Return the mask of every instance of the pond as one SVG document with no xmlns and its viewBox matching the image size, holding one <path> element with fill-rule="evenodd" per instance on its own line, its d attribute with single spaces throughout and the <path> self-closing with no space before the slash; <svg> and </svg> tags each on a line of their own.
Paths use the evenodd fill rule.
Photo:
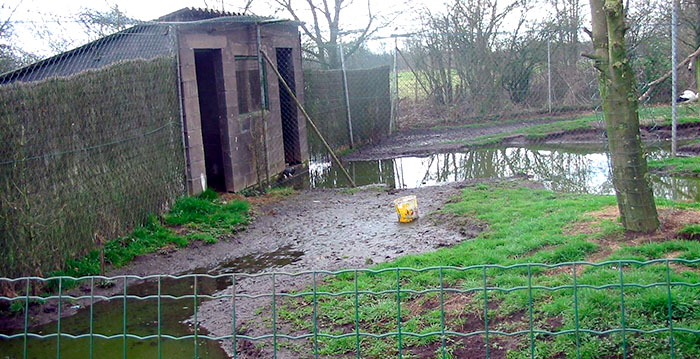
<svg viewBox="0 0 700 359">
<path fill-rule="evenodd" d="M 127 339 L 126 344 L 120 335 L 123 331 L 125 316 L 127 333 L 141 336 L 156 335 L 158 327 L 158 307 L 156 298 L 142 300 L 132 299 L 127 300 L 125 315 L 123 298 L 118 298 L 113 300 L 97 302 L 93 307 L 93 332 L 105 335 L 119 335 L 113 339 L 94 339 L 93 346 L 94 358 L 106 359 L 113 358 L 158 358 L 158 343 L 156 339 L 150 340 Z M 289 247 L 283 247 L 273 252 L 257 253 L 237 258 L 211 269 L 197 269 L 193 273 L 207 273 L 213 275 L 236 273 L 257 273 L 266 269 L 277 268 L 298 260 L 304 254 Z M 184 322 L 194 314 L 195 306 L 192 298 L 182 299 L 161 299 L 161 335 L 187 336 L 193 334 L 192 326 Z M 161 346 L 162 358 L 175 359 L 180 358 L 195 358 L 195 341 L 191 339 L 163 339 Z M 90 307 L 80 309 L 77 314 L 61 319 L 61 333 L 77 335 L 90 333 Z M 62 337 L 60 341 L 60 357 L 66 359 L 89 358 L 90 338 L 73 339 Z M 57 339 L 53 337 L 45 339 L 29 338 L 27 358 L 41 359 L 57 357 Z M 190 277 L 181 279 L 167 278 L 161 279 L 161 294 L 176 296 L 192 295 L 194 288 L 194 279 Z M 217 341 L 200 339 L 196 345 L 197 357 L 211 359 L 223 359 L 228 357 Z M 226 276 L 214 279 L 198 278 L 197 285 L 197 294 L 212 294 L 231 286 L 231 277 Z M 23 358 L 23 337 L 11 340 L 0 340 L 0 359 L 16 359 Z M 127 294 L 144 297 L 158 294 L 157 281 L 147 281 L 128 287 Z M 30 328 L 29 332 L 46 335 L 57 332 L 57 322 Z M 203 330 L 199 329 L 198 335 L 206 334 Z M 117 280 L 115 285 L 120 286 L 122 282 Z"/>
<path fill-rule="evenodd" d="M 461 152 L 441 153 L 423 157 L 405 157 L 382 160 L 347 162 L 347 169 L 357 185 L 382 184 L 395 188 L 414 188 L 424 186 L 429 186 L 478 178 L 502 178 L 520 174 L 530 175 L 533 180 L 543 183 L 546 188 L 554 191 L 597 194 L 605 195 L 614 194 L 608 163 L 608 156 L 602 149 L 589 147 L 547 148 L 508 147 L 493 149 L 481 149 Z M 687 178 L 652 176 L 653 189 L 656 196 L 681 201 L 700 201 L 700 180 L 696 178 Z M 328 160 L 310 162 L 308 184 L 312 188 L 346 187 L 348 183 L 336 166 Z M 647 147 L 649 158 L 668 158 L 668 151 L 661 146 Z"/>
</svg>

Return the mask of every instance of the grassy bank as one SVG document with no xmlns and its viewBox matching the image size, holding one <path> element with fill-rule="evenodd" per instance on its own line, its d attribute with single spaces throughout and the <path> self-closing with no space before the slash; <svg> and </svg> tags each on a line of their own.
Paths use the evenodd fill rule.
<svg viewBox="0 0 700 359">
<path fill-rule="evenodd" d="M 590 113 L 573 119 L 567 118 L 563 118 L 559 121 L 540 124 L 534 124 L 517 130 L 484 136 L 479 137 L 460 142 L 469 145 L 483 146 L 497 144 L 507 137 L 518 135 L 523 135 L 528 140 L 534 141 L 543 139 L 553 134 L 565 132 L 587 131 L 596 128 L 604 128 L 602 113 Z M 664 126 L 671 125 L 671 106 L 659 106 L 657 107 L 644 107 L 639 110 L 640 122 L 641 126 Z M 537 122 L 547 120 L 547 118 L 538 117 L 529 119 L 490 121 L 481 124 L 469 124 L 462 126 L 451 126 L 454 127 L 478 127 L 486 125 L 517 123 Z M 696 123 L 700 122 L 700 118 L 690 112 L 686 114 L 681 114 L 678 118 L 678 124 Z"/>
<path fill-rule="evenodd" d="M 224 236 L 231 235 L 237 231 L 243 229 L 249 220 L 249 202 L 240 199 L 228 201 L 221 200 L 216 192 L 208 190 L 198 196 L 181 198 L 177 200 L 169 212 L 160 217 L 152 216 L 144 226 L 138 228 L 127 236 L 107 241 L 103 246 L 105 264 L 116 267 L 120 267 L 128 263 L 137 256 L 161 250 L 169 250 L 185 247 L 195 241 L 202 241 L 208 243 L 214 243 Z M 57 275 L 76 276 L 99 275 L 101 271 L 100 250 L 92 250 L 88 255 L 82 258 L 67 261 L 64 269 L 50 274 L 52 276 Z"/>
<path fill-rule="evenodd" d="M 652 171 L 662 173 L 666 175 L 677 176 L 700 177 L 700 157 L 678 157 L 674 158 L 668 158 L 661 160 L 652 160 L 648 162 L 648 166 Z"/>
<path fill-rule="evenodd" d="M 401 331 L 425 335 L 441 331 L 443 319 L 447 331 L 466 333 L 483 331 L 488 317 L 489 329 L 511 333 L 531 328 L 554 332 L 578 328 L 603 331 L 622 327 L 649 330 L 668 327 L 667 288 L 651 284 L 666 282 L 666 268 L 662 263 L 644 266 L 578 266 L 577 283 L 589 287 L 578 289 L 574 300 L 571 267 L 548 270 L 540 267 L 505 269 L 494 268 L 465 270 L 448 269 L 419 272 L 401 271 L 399 283 L 395 270 L 377 274 L 340 275 L 328 279 L 318 288 L 318 292 L 349 293 L 333 297 L 321 296 L 318 300 L 318 320 L 321 333 L 350 335 L 342 339 L 319 338 L 320 354 L 331 357 L 354 354 L 356 350 L 355 323 L 359 323 L 360 332 L 379 334 L 399 331 L 396 293 L 380 293 L 396 289 L 398 284 L 404 291 L 434 289 L 430 293 L 401 294 Z M 415 268 L 492 264 L 505 265 L 630 259 L 641 260 L 669 257 L 700 258 L 700 242 L 676 239 L 675 234 L 663 233 L 673 239 L 665 240 L 625 235 L 614 213 L 615 197 L 556 193 L 543 190 L 535 190 L 512 183 L 475 186 L 465 189 L 461 197 L 446 205 L 440 218 L 456 218 L 460 224 L 475 223 L 487 228 L 476 239 L 429 253 L 406 256 L 372 269 Z M 669 335 L 663 331 L 655 334 L 616 333 L 603 335 L 581 334 L 579 338 L 581 357 L 620 358 L 624 349 L 640 358 L 664 358 L 669 356 Z M 572 335 L 525 334 L 511 336 L 490 334 L 491 358 L 527 358 L 530 354 L 530 340 L 538 357 L 576 358 L 576 337 Z M 695 309 L 700 299 L 697 287 L 675 286 L 670 289 L 672 296 L 673 326 L 700 330 L 700 312 Z M 297 332 L 312 332 L 312 298 L 306 296 L 285 302 L 279 308 L 279 319 L 290 323 Z M 467 337 L 447 336 L 444 354 L 446 358 L 484 357 L 485 336 L 479 334 Z M 439 335 L 421 337 L 403 336 L 401 345 L 405 356 L 441 358 L 443 353 Z M 398 354 L 398 344 L 395 335 L 379 339 L 362 337 L 358 343 L 363 358 L 381 358 Z M 674 334 L 676 357 L 693 358 L 700 356 L 700 336 L 678 332 Z M 668 275 L 672 282 L 700 283 L 698 267 L 676 264 Z M 676 217 L 698 218 L 698 204 L 683 204 L 681 208 L 669 202 L 662 202 Z M 624 286 L 624 320 L 621 309 L 620 276 L 623 272 L 625 282 L 652 286 L 648 288 Z M 449 288 L 442 299 L 439 294 L 441 276 L 443 287 Z M 485 297 L 483 289 L 485 281 L 490 289 Z M 683 230 L 693 232 L 695 227 L 688 225 Z"/>
</svg>

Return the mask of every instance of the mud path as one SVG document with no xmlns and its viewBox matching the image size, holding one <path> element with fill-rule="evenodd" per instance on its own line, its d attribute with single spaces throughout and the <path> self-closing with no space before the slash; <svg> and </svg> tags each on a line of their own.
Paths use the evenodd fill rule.
<svg viewBox="0 0 700 359">
<path fill-rule="evenodd" d="M 360 268 L 390 260 L 403 255 L 431 251 L 443 246 L 450 246 L 476 235 L 480 229 L 463 223 L 460 227 L 451 226 L 426 214 L 439 210 L 447 200 L 459 194 L 464 183 L 399 191 L 368 189 L 351 194 L 335 190 L 320 190 L 304 192 L 270 208 L 268 214 L 257 219 L 253 227 L 236 238 L 241 244 L 251 243 L 268 246 L 267 251 L 283 246 L 290 245 L 296 250 L 304 253 L 297 261 L 271 270 L 278 272 L 297 272 L 309 270 L 335 270 L 347 268 Z M 197 319 L 204 329 L 216 336 L 230 335 L 232 326 L 231 300 L 214 300 L 201 304 Z M 236 326 L 242 334 L 255 336 L 271 333 L 270 329 L 259 321 L 260 308 L 269 305 L 271 297 L 236 300 Z M 417 195 L 422 218 L 412 224 L 398 224 L 392 203 L 393 198 L 411 194 Z M 253 296 L 272 293 L 271 276 L 237 279 L 236 293 Z M 312 274 L 295 277 L 280 275 L 275 278 L 275 293 L 286 293 L 312 284 Z M 264 356 L 270 353 L 252 350 L 253 344 L 241 342 L 238 350 L 243 358 Z M 228 354 L 232 355 L 232 346 L 229 340 L 222 344 Z M 295 357 L 289 353 L 278 353 L 278 358 Z M 220 294 L 230 294 L 233 289 L 229 287 Z"/>
</svg>

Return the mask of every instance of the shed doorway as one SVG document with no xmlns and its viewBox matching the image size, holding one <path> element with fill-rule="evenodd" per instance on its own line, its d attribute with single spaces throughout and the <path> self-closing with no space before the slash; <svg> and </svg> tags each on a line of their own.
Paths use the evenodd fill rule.
<svg viewBox="0 0 700 359">
<path fill-rule="evenodd" d="M 281 82 L 279 84 L 279 93 L 281 112 L 281 119 L 284 147 L 285 161 L 288 166 L 292 166 L 301 164 L 301 157 L 297 107 L 292 97 Z M 276 48 L 276 55 L 277 67 L 282 77 L 296 95 L 296 86 L 292 53 L 292 48 Z"/>
<path fill-rule="evenodd" d="M 226 191 L 226 177 L 224 165 L 224 152 L 223 147 L 224 143 L 222 134 L 226 134 L 226 111 L 222 61 L 220 49 L 194 49 L 195 66 L 201 122 L 201 126 L 207 182 L 207 186 L 217 191 Z"/>
</svg>

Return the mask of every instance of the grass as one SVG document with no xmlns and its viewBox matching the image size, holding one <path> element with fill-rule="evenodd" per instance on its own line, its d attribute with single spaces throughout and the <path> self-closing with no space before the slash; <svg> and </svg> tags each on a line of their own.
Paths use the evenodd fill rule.
<svg viewBox="0 0 700 359">
<path fill-rule="evenodd" d="M 598 126 L 602 127 L 603 116 L 599 113 L 593 113 L 580 116 L 574 119 L 563 119 L 559 121 L 542 124 L 535 124 L 512 131 L 483 136 L 459 142 L 464 144 L 482 146 L 498 144 L 506 137 L 520 134 L 525 136 L 529 140 L 534 141 L 542 139 L 554 133 L 565 132 L 583 131 L 593 129 L 596 123 L 602 123 Z M 656 106 L 654 107 L 643 107 L 639 109 L 640 123 L 647 126 L 656 125 L 671 125 L 671 106 Z M 489 126 L 499 124 L 534 122 L 547 120 L 547 118 L 537 117 L 529 119 L 492 121 L 480 123 L 476 123 L 459 126 L 451 126 L 456 128 L 467 127 L 478 127 Z M 700 122 L 700 118 L 690 113 L 683 115 L 683 110 L 677 120 L 679 124 L 695 123 Z"/>
<path fill-rule="evenodd" d="M 614 197 L 549 192 L 502 183 L 467 187 L 461 196 L 445 207 L 443 211 L 471 218 L 488 226 L 476 239 L 429 253 L 405 256 L 372 268 L 379 269 L 449 266 L 463 267 L 484 264 L 555 263 L 586 260 L 603 249 L 601 239 L 619 242 L 606 258 L 646 260 L 670 255 L 687 259 L 700 257 L 700 242 L 677 239 L 634 246 L 627 244 L 620 223 L 614 220 L 593 221 L 590 213 L 616 204 Z M 522 289 L 506 291 L 493 290 L 488 293 L 490 329 L 507 331 L 527 330 L 529 301 L 527 269 L 522 269 L 444 270 L 444 283 L 450 288 L 475 291 L 465 295 L 446 293 L 445 319 L 449 330 L 465 332 L 484 330 L 483 309 L 485 305 L 483 291 L 484 273 L 490 287 Z M 395 290 L 397 285 L 396 271 L 381 274 L 339 275 L 325 280 L 318 292 L 350 293 L 333 297 L 321 296 L 318 300 L 318 319 L 321 332 L 330 334 L 353 333 L 356 317 L 362 331 L 377 334 L 397 331 L 396 293 L 381 294 L 385 290 Z M 532 267 L 532 285 L 540 288 L 532 291 L 532 313 L 534 328 L 555 331 L 575 328 L 572 289 L 549 289 L 572 284 L 571 270 L 547 270 Z M 625 287 L 625 313 L 627 326 L 646 330 L 668 326 L 666 287 Z M 600 330 L 620 327 L 620 289 L 613 286 L 608 289 L 579 289 L 578 294 L 580 328 Z M 423 334 L 440 331 L 441 316 L 437 293 L 402 294 L 402 331 Z M 675 326 L 700 330 L 700 311 L 696 310 L 700 295 L 698 288 L 676 286 L 671 288 Z M 627 334 L 628 349 L 641 358 L 668 358 L 668 334 L 663 332 L 652 335 Z M 622 339 L 620 334 L 600 336 L 584 334 L 581 338 L 582 358 L 621 356 Z M 574 335 L 547 336 L 537 334 L 534 347 L 538 357 L 576 357 Z M 578 284 L 594 286 L 619 284 L 620 267 L 579 267 Z M 286 302 L 279 306 L 281 319 L 293 319 L 297 330 L 310 330 L 310 296 Z M 625 282 L 646 285 L 665 281 L 665 267 L 661 265 L 627 266 L 623 268 Z M 395 336 L 381 339 L 363 338 L 360 343 L 363 358 L 381 358 L 397 354 Z M 416 273 L 401 271 L 401 290 L 422 290 L 439 287 L 439 276 L 436 271 Z M 351 336 L 343 339 L 320 338 L 320 352 L 333 357 L 355 353 L 355 338 Z M 700 339 L 697 335 L 676 333 L 674 339 L 678 357 L 691 358 L 700 357 Z M 503 336 L 492 335 L 493 345 L 510 348 L 509 358 L 529 358 L 528 335 L 514 337 L 517 345 L 509 345 Z M 412 350 L 420 347 L 439 350 L 439 335 L 424 338 L 403 336 L 403 347 Z M 681 266 L 670 273 L 670 280 L 700 284 L 700 275 L 696 268 Z M 448 357 L 465 357 L 465 351 L 475 342 L 451 337 L 448 341 Z M 590 230 L 581 232 L 571 230 L 574 223 L 586 223 Z M 351 295 L 357 289 L 379 293 Z M 692 208 L 700 207 L 695 203 L 683 205 Z M 686 231 L 700 231 L 693 226 Z M 674 205 L 666 200 L 659 204 Z"/>
<path fill-rule="evenodd" d="M 245 226 L 248 222 L 249 205 L 246 201 L 238 200 L 227 202 L 221 201 L 217 193 L 211 190 L 207 190 L 198 196 L 186 197 L 177 200 L 169 212 L 161 217 L 152 216 L 146 224 L 136 229 L 129 235 L 106 242 L 104 246 L 104 258 L 106 263 L 115 267 L 120 267 L 130 262 L 137 256 L 153 252 L 164 247 L 181 248 L 188 246 L 192 241 L 203 241 L 207 243 L 215 243 L 223 236 L 232 234 Z M 94 249 L 83 258 L 67 260 L 64 269 L 50 274 L 51 277 L 60 275 L 77 277 L 100 274 L 100 251 Z"/>
<path fill-rule="evenodd" d="M 652 160 L 647 163 L 650 169 L 670 175 L 679 176 L 683 176 L 700 177 L 700 157 L 678 157 L 674 158 L 666 158 L 662 160 Z"/>
</svg>

